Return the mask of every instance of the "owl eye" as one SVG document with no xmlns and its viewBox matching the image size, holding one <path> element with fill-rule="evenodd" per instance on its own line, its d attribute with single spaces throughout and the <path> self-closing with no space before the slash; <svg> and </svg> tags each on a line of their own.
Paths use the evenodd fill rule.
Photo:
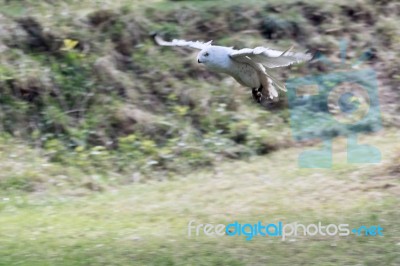
<svg viewBox="0 0 400 266">
<path fill-rule="evenodd" d="M 209 53 L 207 52 L 205 53 L 204 54 L 205 57 L 209 56 Z"/>
</svg>

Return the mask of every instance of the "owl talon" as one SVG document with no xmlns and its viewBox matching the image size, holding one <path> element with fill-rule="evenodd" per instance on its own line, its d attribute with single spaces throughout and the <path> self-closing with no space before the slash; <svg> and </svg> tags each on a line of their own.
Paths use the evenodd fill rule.
<svg viewBox="0 0 400 266">
<path fill-rule="evenodd" d="M 262 91 L 262 87 L 258 88 L 253 88 L 252 91 L 252 96 L 254 101 L 258 103 L 262 103 L 261 102 L 263 98 L 263 96 L 261 92 Z"/>
</svg>

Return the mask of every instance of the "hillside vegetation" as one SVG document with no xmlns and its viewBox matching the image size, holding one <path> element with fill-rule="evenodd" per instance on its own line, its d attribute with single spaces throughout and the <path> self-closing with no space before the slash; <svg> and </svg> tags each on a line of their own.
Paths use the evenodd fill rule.
<svg viewBox="0 0 400 266">
<path fill-rule="evenodd" d="M 398 1 L 359 1 L 352 3 L 346 1 L 322 5 L 318 2 L 289 1 L 285 3 L 252 1 L 244 3 L 237 1 L 231 3 L 202 1 L 103 1 L 101 5 L 90 1 L 2 1 L 0 12 L 0 130 L 5 138 L 16 138 L 41 150 L 41 154 L 50 161 L 80 168 L 88 172 L 108 172 L 109 168 L 121 173 L 163 171 L 187 171 L 196 167 L 213 165 L 222 158 L 239 159 L 258 154 L 263 154 L 291 144 L 285 95 L 281 94 L 281 104 L 272 110 L 266 110 L 251 101 L 249 92 L 227 76 L 214 74 L 197 65 L 192 50 L 162 48 L 154 45 L 150 37 L 151 33 L 158 32 L 168 38 L 181 38 L 195 40 L 214 40 L 216 44 L 233 45 L 238 48 L 262 45 L 285 49 L 295 44 L 297 49 L 324 55 L 334 62 L 339 62 L 339 43 L 342 38 L 348 40 L 347 65 L 355 62 L 363 53 L 368 52 L 364 65 L 374 67 L 379 74 L 386 124 L 396 124 L 399 118 L 390 115 L 398 112 L 399 50 L 399 30 L 397 25 L 400 9 Z M 292 67 L 278 72 L 282 79 L 336 70 L 328 64 L 319 61 L 305 65 Z"/>
<path fill-rule="evenodd" d="M 123 0 L 22 0 L 16 1 L 0 0 L 0 266 L 23 265 L 281 265 L 400 265 L 400 161 L 399 130 L 400 92 L 400 4 L 398 0 L 316 1 L 282 0 L 213 1 Z M 372 145 L 382 152 L 382 162 L 375 164 L 348 164 L 346 137 L 333 138 L 333 167 L 328 169 L 299 169 L 298 155 L 305 150 L 319 148 L 318 140 L 295 142 L 290 126 L 291 119 L 285 92 L 281 92 L 279 104 L 266 108 L 252 102 L 250 90 L 240 86 L 230 77 L 209 72 L 195 61 L 196 51 L 183 48 L 157 47 L 150 36 L 156 32 L 168 39 L 203 40 L 237 48 L 263 46 L 285 50 L 294 44 L 297 51 L 308 50 L 316 56 L 312 62 L 280 69 L 274 73 L 284 81 L 292 78 L 372 68 L 377 72 L 380 105 L 383 128 L 376 133 L 372 124 L 363 125 L 360 143 Z M 201 223 L 259 222 L 346 223 L 353 227 L 379 225 L 384 228 L 384 237 L 336 236 L 297 237 L 283 241 L 277 238 L 258 238 L 248 241 L 240 237 L 187 237 L 189 220 Z M 316 125 L 315 137 L 338 136 L 348 134 L 334 125 Z M 329 115 L 323 110 L 315 110 L 315 115 Z"/>
</svg>

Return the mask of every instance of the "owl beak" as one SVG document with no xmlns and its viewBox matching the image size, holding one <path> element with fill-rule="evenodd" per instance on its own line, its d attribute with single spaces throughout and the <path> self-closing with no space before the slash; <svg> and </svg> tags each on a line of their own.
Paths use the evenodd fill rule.
<svg viewBox="0 0 400 266">
<path fill-rule="evenodd" d="M 199 59 L 197 60 L 199 64 L 202 63 Z"/>
</svg>

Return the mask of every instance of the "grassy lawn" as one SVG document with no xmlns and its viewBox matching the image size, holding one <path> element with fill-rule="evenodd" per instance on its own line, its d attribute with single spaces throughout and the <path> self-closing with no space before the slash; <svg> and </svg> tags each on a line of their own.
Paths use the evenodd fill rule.
<svg viewBox="0 0 400 266">
<path fill-rule="evenodd" d="M 381 149 L 384 161 L 377 165 L 350 165 L 346 163 L 345 139 L 334 141 L 334 167 L 330 169 L 298 169 L 296 156 L 305 148 L 291 148 L 245 162 L 222 162 L 215 172 L 204 171 L 163 181 L 149 181 L 79 197 L 49 193 L 13 194 L 7 193 L 1 198 L 0 235 L 0 265 L 267 265 L 398 265 L 400 261 L 400 188 L 399 178 L 386 174 L 386 169 L 393 157 L 399 135 L 391 130 L 377 135 L 364 137 L 362 142 L 372 144 Z M 243 236 L 224 237 L 187 236 L 188 224 L 191 219 L 198 223 L 229 223 L 235 221 L 253 223 L 258 221 L 290 223 L 296 221 L 304 224 L 321 222 L 326 225 L 332 223 L 347 223 L 354 227 L 362 225 L 381 225 L 384 229 L 384 237 L 349 236 L 345 237 L 332 236 L 298 237 L 285 240 L 269 237 L 257 237 L 247 242 Z"/>
</svg>

